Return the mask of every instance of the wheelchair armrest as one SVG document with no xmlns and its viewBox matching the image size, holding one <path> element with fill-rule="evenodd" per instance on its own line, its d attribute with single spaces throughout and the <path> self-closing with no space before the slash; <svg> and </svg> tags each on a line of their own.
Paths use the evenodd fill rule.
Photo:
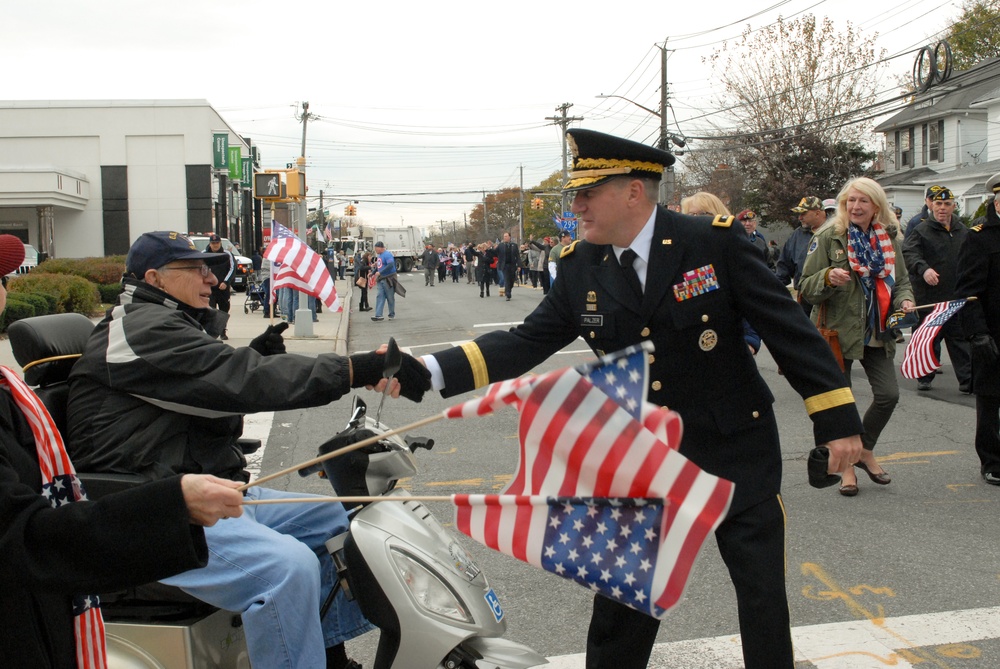
<svg viewBox="0 0 1000 669">
<path fill-rule="evenodd" d="M 241 438 L 237 440 L 237 444 L 244 455 L 248 455 L 254 453 L 261 447 L 262 443 L 260 439 Z"/>
<path fill-rule="evenodd" d="M 134 474 L 100 473 L 77 473 L 83 485 L 89 500 L 96 500 L 107 495 L 132 488 L 147 482 L 147 480 Z"/>
</svg>

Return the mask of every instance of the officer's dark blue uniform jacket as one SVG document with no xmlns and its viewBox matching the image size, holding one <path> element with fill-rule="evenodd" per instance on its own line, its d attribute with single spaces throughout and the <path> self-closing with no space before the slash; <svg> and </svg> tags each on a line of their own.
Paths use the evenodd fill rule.
<svg viewBox="0 0 1000 669">
<path fill-rule="evenodd" d="M 805 401 L 817 444 L 863 432 L 852 394 L 828 346 L 746 238 L 743 229 L 727 220 L 685 216 L 658 207 L 644 293 L 641 301 L 628 286 L 611 247 L 580 242 L 563 252 L 557 279 L 544 301 L 515 330 L 490 332 L 465 345 L 434 354 L 446 379 L 443 395 L 450 396 L 524 373 L 580 336 L 598 353 L 608 353 L 647 339 L 656 344 L 650 367 L 649 401 L 677 410 L 685 421 L 681 452 L 707 471 L 737 483 L 731 513 L 736 513 L 780 492 L 781 460 L 771 392 L 759 373 L 742 335 L 744 318 L 756 329 L 789 382 Z M 704 292 L 696 295 L 698 279 Z"/>
</svg>

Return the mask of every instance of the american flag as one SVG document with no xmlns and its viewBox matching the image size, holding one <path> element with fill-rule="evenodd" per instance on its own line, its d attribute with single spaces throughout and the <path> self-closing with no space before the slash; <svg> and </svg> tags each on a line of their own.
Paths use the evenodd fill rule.
<svg viewBox="0 0 1000 669">
<path fill-rule="evenodd" d="M 333 311 L 341 311 L 342 307 L 331 276 L 322 258 L 310 248 L 290 230 L 273 220 L 271 241 L 264 252 L 264 256 L 280 267 L 276 267 L 271 286 L 272 292 L 282 287 L 289 287 L 321 299 Z"/>
<path fill-rule="evenodd" d="M 40 472 L 43 483 L 41 492 L 54 509 L 74 502 L 87 500 L 83 487 L 68 456 L 62 437 L 50 414 L 34 392 L 9 368 L 0 365 L 0 385 L 7 385 L 18 408 L 27 420 L 35 440 Z M 81 669 L 103 669 L 107 664 L 104 621 L 101 614 L 99 598 L 95 595 L 75 595 L 72 603 L 73 624 L 76 641 L 76 664 Z"/>
<path fill-rule="evenodd" d="M 658 618 L 679 600 L 700 547 L 725 516 L 733 494 L 733 483 L 706 473 L 677 451 L 683 427 L 677 413 L 645 402 L 647 348 L 639 347 L 586 367 L 583 375 L 579 369 L 565 369 L 536 377 L 502 382 L 489 387 L 483 397 L 446 410 L 447 417 L 483 415 L 510 403 L 520 410 L 520 461 L 510 484 L 497 496 L 464 496 L 456 499 L 456 526 L 463 532 L 490 547 L 546 569 L 537 521 L 549 508 L 517 501 L 532 496 L 602 498 L 591 505 L 632 504 L 627 498 L 656 500 L 663 510 L 654 551 L 640 543 L 636 553 L 653 565 L 642 573 L 649 600 L 638 605 L 624 596 L 619 601 Z M 612 369 L 618 383 L 610 383 L 611 395 L 590 380 L 603 375 L 606 380 Z M 625 519 L 607 531 L 630 533 Z M 622 568 L 618 557 L 604 565 L 603 569 Z M 639 577 L 634 571 L 623 571 L 620 578 Z M 632 382 L 634 370 L 641 370 L 642 377 Z M 622 382 L 622 368 L 628 383 Z"/>
<path fill-rule="evenodd" d="M 932 311 L 911 337 L 905 352 L 904 359 L 901 365 L 901 372 L 904 377 L 910 379 L 916 379 L 931 374 L 940 367 L 940 363 L 934 353 L 933 346 L 933 341 L 943 325 L 966 304 L 967 298 L 946 302 L 936 303 Z"/>
</svg>

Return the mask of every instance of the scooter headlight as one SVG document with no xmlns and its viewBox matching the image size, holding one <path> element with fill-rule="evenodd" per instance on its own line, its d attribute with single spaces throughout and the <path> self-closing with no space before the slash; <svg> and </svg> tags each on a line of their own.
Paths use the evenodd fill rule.
<svg viewBox="0 0 1000 669">
<path fill-rule="evenodd" d="M 452 589 L 425 565 L 412 556 L 400 550 L 393 548 L 390 552 L 400 577 L 420 606 L 430 612 L 456 621 L 470 624 L 474 622 L 466 607 Z"/>
</svg>

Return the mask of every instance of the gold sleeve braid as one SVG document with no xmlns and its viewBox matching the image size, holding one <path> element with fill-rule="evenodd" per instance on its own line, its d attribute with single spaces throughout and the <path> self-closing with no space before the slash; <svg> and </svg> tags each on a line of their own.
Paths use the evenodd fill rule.
<svg viewBox="0 0 1000 669">
<path fill-rule="evenodd" d="M 855 400 L 851 391 L 849 388 L 841 388 L 836 390 L 830 391 L 817 395 L 806 398 L 804 402 L 808 414 L 811 415 L 817 412 L 848 404 L 853 404 Z"/>
<path fill-rule="evenodd" d="M 473 377 L 474 387 L 477 388 L 483 387 L 489 384 L 489 375 L 485 359 L 478 345 L 474 342 L 465 342 L 461 347 L 469 363 Z"/>
</svg>

